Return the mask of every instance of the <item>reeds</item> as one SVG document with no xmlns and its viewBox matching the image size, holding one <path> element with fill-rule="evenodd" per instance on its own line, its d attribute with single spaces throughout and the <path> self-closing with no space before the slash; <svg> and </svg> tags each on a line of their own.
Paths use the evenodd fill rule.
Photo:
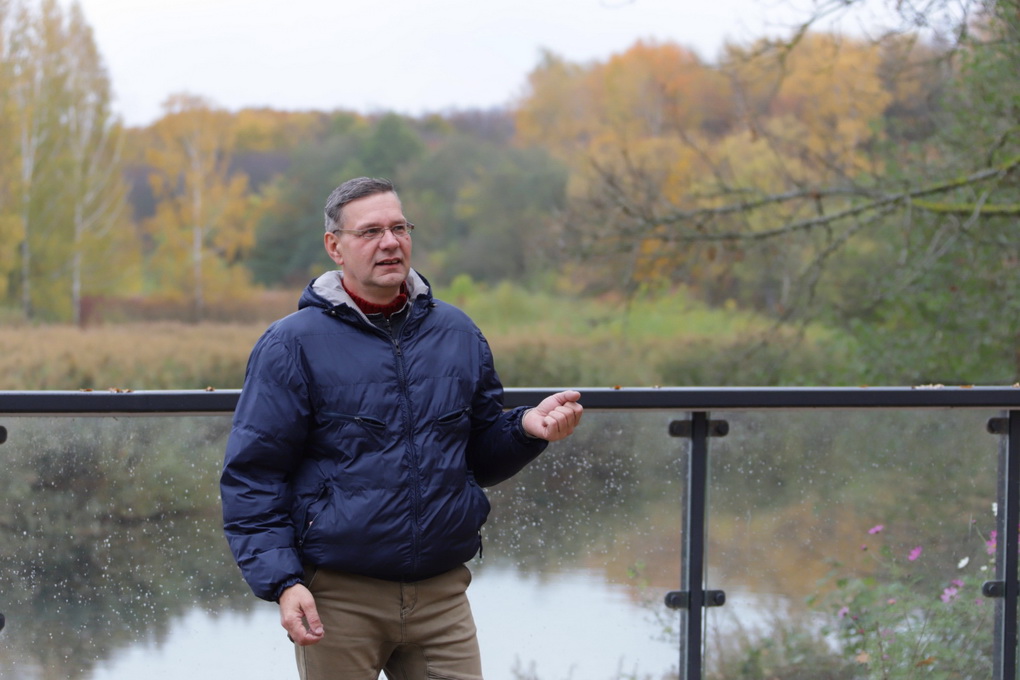
<svg viewBox="0 0 1020 680">
<path fill-rule="evenodd" d="M 265 328 L 265 323 L 240 324 L 157 322 L 107 325 L 83 329 L 67 325 L 17 326 L 0 329 L 0 390 L 32 390 L 129 389 L 133 390 L 231 388 L 239 388 L 242 384 L 247 357 L 254 343 Z"/>
<path fill-rule="evenodd" d="M 668 295 L 637 300 L 577 299 L 527 290 L 506 283 L 491 289 L 474 283 L 456 290 L 438 291 L 438 296 L 462 307 L 478 324 L 491 343 L 498 372 L 507 387 L 606 386 L 701 386 L 787 384 L 838 384 L 851 349 L 823 329 L 778 328 L 774 322 L 740 310 L 711 309 L 677 290 Z M 251 309 L 252 315 L 261 311 L 261 318 L 223 322 L 137 321 L 90 326 L 11 324 L 0 326 L 0 390 L 161 389 L 241 388 L 250 349 L 271 321 L 296 307 L 297 292 Z"/>
</svg>

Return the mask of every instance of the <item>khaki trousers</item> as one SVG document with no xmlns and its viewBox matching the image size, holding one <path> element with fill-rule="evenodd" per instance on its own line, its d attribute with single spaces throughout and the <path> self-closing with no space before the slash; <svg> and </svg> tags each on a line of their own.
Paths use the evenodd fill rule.
<svg viewBox="0 0 1020 680">
<path fill-rule="evenodd" d="M 314 597 L 325 632 L 324 638 L 314 646 L 294 646 L 301 680 L 377 680 L 381 671 L 390 680 L 483 680 L 475 625 L 466 594 L 472 576 L 465 565 L 437 577 L 413 583 L 392 582 L 321 569 L 306 573 L 306 582 Z"/>
</svg>

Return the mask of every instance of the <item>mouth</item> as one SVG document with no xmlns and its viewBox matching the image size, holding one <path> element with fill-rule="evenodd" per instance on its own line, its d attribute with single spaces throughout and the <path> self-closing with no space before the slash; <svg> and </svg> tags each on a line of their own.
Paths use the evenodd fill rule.
<svg viewBox="0 0 1020 680">
<path fill-rule="evenodd" d="M 392 266 L 398 266 L 401 264 L 401 260 L 398 258 L 389 259 L 381 260 L 376 263 L 376 266 L 381 266 L 385 267 Z"/>
</svg>

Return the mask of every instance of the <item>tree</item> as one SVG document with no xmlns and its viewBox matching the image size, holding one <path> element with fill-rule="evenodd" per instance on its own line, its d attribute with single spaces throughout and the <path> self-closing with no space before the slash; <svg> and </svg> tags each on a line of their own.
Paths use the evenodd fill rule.
<svg viewBox="0 0 1020 680">
<path fill-rule="evenodd" d="M 110 112 L 110 84 L 94 41 L 78 4 L 71 6 L 68 27 L 68 102 L 63 118 L 66 127 L 68 172 L 66 183 L 69 196 L 73 234 L 70 251 L 70 266 L 72 321 L 77 325 L 83 322 L 83 295 L 87 289 L 96 290 L 110 289 L 125 278 L 125 273 L 137 275 L 125 215 L 126 185 L 121 174 L 121 127 Z M 119 262 L 116 274 L 107 266 L 111 259 Z"/>
<path fill-rule="evenodd" d="M 511 148 L 492 153 L 484 166 L 474 168 L 474 176 L 460 186 L 454 208 L 456 216 L 466 225 L 466 235 L 456 242 L 455 257 L 449 258 L 446 277 L 466 273 L 475 280 L 495 283 L 505 280 L 520 280 L 552 270 L 556 272 L 555 247 L 549 247 L 558 240 L 554 218 L 562 209 L 567 177 L 566 170 L 541 150 Z"/>
<path fill-rule="evenodd" d="M 105 266 L 114 250 L 126 246 L 120 212 L 124 192 L 119 155 L 120 126 L 110 111 L 110 84 L 92 35 L 76 3 L 65 13 L 55 0 L 44 0 L 35 12 L 30 5 L 5 3 L 0 8 L 0 76 L 5 86 L 0 99 L 0 135 L 4 142 L 0 157 L 0 197 L 7 208 L 0 215 L 0 240 L 17 245 L 0 257 L 0 272 L 10 275 L 12 254 L 16 253 L 18 272 L 11 289 L 18 292 L 23 316 L 80 321 L 83 296 L 123 283 L 124 266 L 115 269 Z"/>
<path fill-rule="evenodd" d="M 736 301 L 772 315 L 778 323 L 826 323 L 859 343 L 868 359 L 859 366 L 859 382 L 1017 380 L 1018 346 L 1015 236 L 1009 232 L 1017 214 L 1016 179 L 1020 163 L 1017 128 L 1017 1 L 965 3 L 968 16 L 951 26 L 938 3 L 928 5 L 922 20 L 946 30 L 940 42 L 926 42 L 898 33 L 876 42 L 811 32 L 815 16 L 789 38 L 730 49 L 720 68 L 731 82 L 732 126 L 698 130 L 691 122 L 674 136 L 655 135 L 662 153 L 645 153 L 649 141 L 621 137 L 613 158 L 601 147 L 577 135 L 566 224 L 576 228 L 570 243 L 580 243 L 587 266 L 615 267 L 635 289 L 647 282 L 690 285 L 706 299 L 718 303 Z M 859 2 L 822 4 L 819 12 L 852 11 Z M 894 60 L 912 65 L 910 69 L 894 68 Z M 911 118 L 925 125 L 904 127 Z"/>
<path fill-rule="evenodd" d="M 255 280 L 266 285 L 303 285 L 330 263 L 322 247 L 321 235 L 324 229 L 323 211 L 326 199 L 330 192 L 344 180 L 365 173 L 360 158 L 365 122 L 359 121 L 348 131 L 317 139 L 297 149 L 291 158 L 290 170 L 274 179 L 263 191 L 265 205 L 256 228 L 257 238 L 249 262 Z"/>
<path fill-rule="evenodd" d="M 240 293 L 248 284 L 246 271 L 237 261 L 254 243 L 253 215 L 254 207 L 247 193 L 247 178 L 242 174 L 229 174 L 235 134 L 231 115 L 202 98 L 186 94 L 176 94 L 164 102 L 164 116 L 154 124 L 147 160 L 151 168 L 150 181 L 157 202 L 155 215 L 146 222 L 155 244 L 148 269 L 153 276 L 156 289 L 162 291 L 188 291 L 195 321 L 202 319 L 209 296 Z"/>
<path fill-rule="evenodd" d="M 549 51 L 545 51 L 539 64 L 528 76 L 526 92 L 517 105 L 515 118 L 517 137 L 521 143 L 544 146 L 559 158 L 575 158 L 578 148 L 583 148 L 592 137 L 590 118 L 590 95 L 585 86 L 586 69 L 571 63 Z"/>
<path fill-rule="evenodd" d="M 902 154 L 892 160 L 885 175 L 910 189 L 914 195 L 900 213 L 895 252 L 887 252 L 885 260 L 901 263 L 889 281 L 872 281 L 863 288 L 864 294 L 845 314 L 868 346 L 891 348 L 882 354 L 887 372 L 911 373 L 929 382 L 1015 382 L 1020 375 L 1020 244 L 1016 231 L 1020 210 L 1020 127 L 1016 122 L 1020 104 L 1020 5 L 1012 0 L 983 4 L 962 31 L 954 57 L 955 66 L 925 154 Z"/>
<path fill-rule="evenodd" d="M 830 34 L 809 33 L 802 36 L 796 46 L 788 51 L 767 49 L 760 43 L 745 49 L 730 46 L 724 65 L 744 106 L 744 118 L 754 125 L 772 122 L 768 129 L 756 128 L 756 134 L 767 134 L 772 145 L 780 147 L 784 156 L 806 162 L 815 180 L 851 179 L 868 168 L 867 150 L 880 134 L 879 123 L 892 98 L 881 78 L 882 53 L 875 45 Z"/>
<path fill-rule="evenodd" d="M 52 232 L 64 223 L 56 213 L 63 209 L 59 202 L 49 200 L 59 189 L 62 140 L 60 121 L 68 65 L 62 57 L 65 39 L 62 33 L 62 15 L 55 0 L 43 0 L 38 17 L 23 5 L 16 8 L 8 41 L 11 79 L 9 95 L 16 119 L 18 181 L 17 185 L 21 239 L 19 248 L 20 274 L 18 282 L 22 311 L 26 319 L 34 316 L 37 303 L 48 291 L 38 294 L 33 289 L 37 283 L 54 279 L 49 270 L 52 266 L 38 250 L 60 241 L 60 235 Z"/>
<path fill-rule="evenodd" d="M 19 206 L 18 167 L 18 131 L 15 100 L 12 94 L 16 74 L 9 36 L 9 25 L 12 19 L 12 4 L 7 0 L 0 0 L 0 245 L 0 298 L 5 297 L 17 277 L 19 250 L 18 245 L 24 243 L 25 235 Z"/>
<path fill-rule="evenodd" d="M 347 179 L 361 175 L 395 178 L 406 165 L 413 164 L 427 150 L 414 121 L 394 114 L 387 114 L 375 119 L 340 113 L 335 115 L 323 134 L 314 137 L 293 152 L 289 171 L 276 177 L 264 191 L 265 203 L 257 229 L 257 244 L 253 251 L 250 265 L 257 282 L 268 284 L 300 285 L 330 264 L 323 251 L 320 235 L 324 226 L 322 214 L 326 198 L 334 188 Z M 307 236 L 294 240 L 295 230 Z"/>
<path fill-rule="evenodd" d="M 360 155 L 367 175 L 381 177 L 394 177 L 401 166 L 417 159 L 425 152 L 425 146 L 418 134 L 405 119 L 396 114 L 386 114 L 375 123 L 365 142 Z"/>
</svg>

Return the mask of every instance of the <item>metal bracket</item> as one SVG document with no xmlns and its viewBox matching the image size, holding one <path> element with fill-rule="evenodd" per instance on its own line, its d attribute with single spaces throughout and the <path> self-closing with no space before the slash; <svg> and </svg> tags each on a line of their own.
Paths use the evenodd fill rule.
<svg viewBox="0 0 1020 680">
<path fill-rule="evenodd" d="M 669 435 L 674 437 L 689 438 L 693 437 L 692 424 L 692 420 L 676 420 L 669 423 Z M 725 437 L 729 431 L 729 426 L 727 421 L 723 420 L 710 420 L 708 423 L 708 431 L 707 436 L 712 437 Z"/>
<path fill-rule="evenodd" d="M 671 609 L 688 609 L 690 602 L 690 593 L 687 591 L 669 591 L 665 597 L 665 605 Z M 708 590 L 704 592 L 705 599 L 704 606 L 709 607 L 714 607 L 723 606 L 726 601 L 726 596 L 724 591 L 720 590 Z"/>
<path fill-rule="evenodd" d="M 988 420 L 987 425 L 987 430 L 990 434 L 997 435 L 1009 435 L 1009 419 L 1004 417 L 995 417 Z"/>
<path fill-rule="evenodd" d="M 982 595 L 988 598 L 1005 598 L 1005 581 L 987 581 L 982 586 Z"/>
</svg>

